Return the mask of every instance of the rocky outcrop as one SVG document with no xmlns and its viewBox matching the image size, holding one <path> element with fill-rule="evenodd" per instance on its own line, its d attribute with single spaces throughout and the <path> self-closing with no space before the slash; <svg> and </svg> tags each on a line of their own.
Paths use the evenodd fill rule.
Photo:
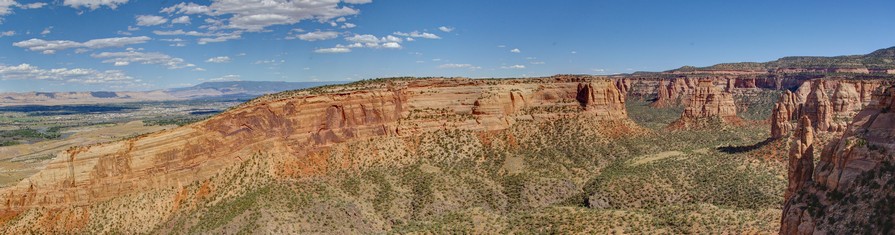
<svg viewBox="0 0 895 235">
<path fill-rule="evenodd" d="M 668 126 L 675 129 L 684 128 L 694 128 L 711 127 L 719 125 L 733 124 L 736 125 L 741 123 L 742 119 L 737 116 L 736 109 L 732 94 L 716 87 L 711 80 L 700 80 L 694 92 L 688 96 L 684 103 L 685 108 L 680 118 Z"/>
<path fill-rule="evenodd" d="M 843 132 L 848 124 L 848 120 L 864 107 L 869 104 L 872 91 L 880 86 L 883 81 L 875 80 L 857 81 L 835 80 L 817 80 L 804 82 L 796 92 L 785 91 L 780 97 L 774 107 L 771 120 L 771 138 L 781 138 L 787 135 L 792 131 L 796 121 L 803 116 L 809 117 L 816 132 L 826 134 L 837 134 Z"/>
<path fill-rule="evenodd" d="M 677 78 L 667 81 L 663 80 L 658 84 L 656 100 L 651 105 L 651 107 L 660 108 L 674 106 L 680 104 L 680 100 L 686 95 L 689 95 L 697 86 L 697 81 L 698 80 L 686 77 L 680 77 L 682 78 Z"/>
<path fill-rule="evenodd" d="M 11 187 L 0 189 L 0 197 L 5 203 L 4 212 L 14 212 L 36 207 L 49 208 L 95 204 L 129 193 L 171 188 L 204 180 L 241 161 L 242 157 L 263 153 L 278 157 L 271 162 L 292 162 L 288 164 L 273 164 L 266 170 L 275 175 L 294 177 L 314 176 L 333 170 L 313 153 L 336 144 L 379 137 L 406 137 L 439 130 L 487 131 L 505 129 L 519 121 L 547 121 L 578 114 L 597 120 L 623 124 L 627 122 L 623 93 L 619 91 L 616 82 L 601 78 L 577 76 L 564 76 L 537 79 L 476 80 L 466 79 L 417 79 L 371 82 L 276 94 L 254 100 L 204 121 L 123 141 L 72 148 L 51 161 L 43 170 Z M 335 165 L 345 168 L 361 167 L 372 159 L 347 159 Z"/>
<path fill-rule="evenodd" d="M 789 176 L 790 186 L 798 186 L 786 191 L 791 194 L 785 202 L 780 232 L 784 234 L 888 234 L 894 233 L 895 209 L 895 181 L 892 176 L 895 172 L 895 116 L 895 87 L 890 87 L 875 94 L 871 103 L 854 117 L 840 138 L 828 144 L 823 150 L 811 178 L 805 178 L 805 172 L 797 171 Z M 803 166 L 802 170 L 809 169 Z"/>
<path fill-rule="evenodd" d="M 792 144 L 790 148 L 788 168 L 789 182 L 785 192 L 784 198 L 788 199 L 800 189 L 804 187 L 806 183 L 810 182 L 813 173 L 814 161 L 814 132 L 811 124 L 811 120 L 804 116 L 799 121 L 798 128 L 793 136 Z"/>
</svg>

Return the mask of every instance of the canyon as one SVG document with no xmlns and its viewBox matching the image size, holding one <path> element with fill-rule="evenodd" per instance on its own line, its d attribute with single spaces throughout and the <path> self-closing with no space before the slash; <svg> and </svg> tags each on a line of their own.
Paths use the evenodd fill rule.
<svg viewBox="0 0 895 235">
<path fill-rule="evenodd" d="M 229 233 L 235 231 L 362 233 L 456 231 L 474 233 L 506 233 L 550 229 L 588 233 L 615 231 L 627 233 L 769 233 L 798 234 L 855 232 L 853 224 L 873 224 L 864 231 L 885 232 L 891 230 L 891 207 L 877 206 L 891 204 L 893 131 L 891 76 L 877 68 L 795 67 L 793 57 L 771 62 L 724 64 L 704 68 L 688 67 L 664 72 L 603 76 L 573 75 L 512 79 L 428 78 L 387 78 L 293 90 L 260 96 L 205 120 L 178 127 L 109 142 L 72 147 L 57 153 L 38 171 L 11 186 L 0 188 L 0 231 L 7 233 Z M 895 47 L 869 54 L 886 56 Z M 874 214 L 867 216 L 853 215 L 856 210 Z"/>
</svg>

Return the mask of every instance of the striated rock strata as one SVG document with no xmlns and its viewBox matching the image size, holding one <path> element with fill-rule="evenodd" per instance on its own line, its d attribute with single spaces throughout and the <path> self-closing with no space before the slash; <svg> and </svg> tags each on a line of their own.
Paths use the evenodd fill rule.
<svg viewBox="0 0 895 235">
<path fill-rule="evenodd" d="M 781 225 L 781 234 L 890 234 L 895 232 L 895 176 L 895 111 L 895 86 L 875 94 L 869 105 L 855 116 L 840 138 L 828 144 L 823 150 L 816 167 L 808 166 L 809 161 L 797 164 L 804 167 L 792 168 L 792 162 L 802 162 L 802 160 L 791 159 L 789 185 L 797 187 L 787 189 L 788 196 L 785 203 Z M 801 136 L 805 133 L 798 130 L 796 136 Z M 796 154 L 790 157 L 800 157 Z"/>
<path fill-rule="evenodd" d="M 505 129 L 517 122 L 549 120 L 567 115 L 584 115 L 611 125 L 623 125 L 628 122 L 624 94 L 613 80 L 590 77 L 563 76 L 539 79 L 481 80 L 460 79 L 390 80 L 272 95 L 257 99 L 207 120 L 182 127 L 116 142 L 72 148 L 61 154 L 41 171 L 14 186 L 0 190 L 0 196 L 5 204 L 2 214 L 9 215 L 30 208 L 54 208 L 95 204 L 126 194 L 164 188 L 175 188 L 211 177 L 224 168 L 241 161 L 241 156 L 249 156 L 261 152 L 279 157 L 280 164 L 273 164 L 268 171 L 275 175 L 302 177 L 318 175 L 331 170 L 318 163 L 320 159 L 315 152 L 330 145 L 368 138 L 413 136 L 425 132 L 448 129 L 486 131 Z M 368 163 L 363 160 L 347 159 L 341 166 L 347 168 L 360 167 Z"/>
<path fill-rule="evenodd" d="M 734 102 L 732 94 L 720 89 L 713 84 L 711 80 L 700 80 L 698 85 L 694 91 L 685 101 L 685 108 L 680 118 L 668 126 L 672 128 L 693 128 L 710 127 L 719 124 L 738 124 L 743 121 L 736 115 L 736 106 Z"/>
<path fill-rule="evenodd" d="M 790 133 L 795 128 L 795 123 L 800 117 L 805 116 L 811 120 L 814 130 L 820 133 L 830 133 L 834 134 L 843 132 L 848 125 L 848 120 L 869 103 L 871 99 L 871 93 L 879 87 L 883 82 L 878 80 L 857 81 L 837 80 L 817 80 L 804 82 L 795 92 L 786 91 L 780 97 L 774 107 L 771 119 L 771 138 L 781 138 Z"/>
</svg>

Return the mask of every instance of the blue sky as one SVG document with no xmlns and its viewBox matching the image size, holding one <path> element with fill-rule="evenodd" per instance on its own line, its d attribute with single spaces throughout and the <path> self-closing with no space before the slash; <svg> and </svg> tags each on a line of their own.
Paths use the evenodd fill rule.
<svg viewBox="0 0 895 235">
<path fill-rule="evenodd" d="M 895 46 L 895 1 L 585 1 L 453 0 L 449 1 L 375 0 L 214 0 L 210 1 L 146 0 L 0 0 L 0 92 L 11 91 L 151 90 L 192 85 L 207 81 L 234 80 L 301 81 L 341 81 L 396 76 L 522 77 L 561 74 L 607 74 L 667 70 L 686 65 L 705 66 L 723 62 L 766 61 L 789 55 L 829 56 L 867 53 L 877 49 Z"/>
</svg>

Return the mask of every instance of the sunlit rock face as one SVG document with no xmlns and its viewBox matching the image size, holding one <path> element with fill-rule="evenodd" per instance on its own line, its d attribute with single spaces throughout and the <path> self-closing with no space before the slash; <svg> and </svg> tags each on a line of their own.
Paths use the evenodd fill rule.
<svg viewBox="0 0 895 235">
<path fill-rule="evenodd" d="M 811 166 L 807 153 L 811 146 L 805 144 L 812 141 L 797 141 L 798 149 L 794 149 L 790 157 L 790 167 L 789 184 L 780 230 L 782 234 L 888 234 L 893 232 L 892 222 L 895 218 L 891 205 L 895 197 L 895 181 L 892 176 L 895 172 L 895 115 L 892 111 L 895 106 L 895 87 L 890 87 L 876 93 L 868 105 L 853 118 L 841 136 L 824 147 L 816 166 Z M 793 138 L 806 139 L 807 122 L 801 122 Z"/>
</svg>

